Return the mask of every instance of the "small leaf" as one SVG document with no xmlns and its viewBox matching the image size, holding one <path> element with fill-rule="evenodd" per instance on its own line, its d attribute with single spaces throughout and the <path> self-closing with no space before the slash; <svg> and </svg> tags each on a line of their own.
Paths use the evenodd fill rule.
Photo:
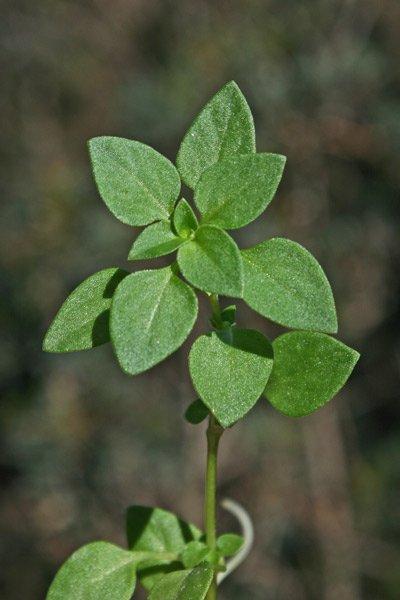
<svg viewBox="0 0 400 600">
<path fill-rule="evenodd" d="M 76 351 L 92 348 L 110 341 L 109 326 L 109 311 L 114 292 L 120 282 L 130 273 L 119 268 L 109 268 L 96 273 L 88 278 L 77 287 L 64 302 L 57 314 L 46 334 L 43 345 L 43 350 L 47 352 L 54 352 L 58 353 Z"/>
<path fill-rule="evenodd" d="M 179 571 L 165 575 L 152 589 L 147 600 L 204 600 L 212 582 L 214 573 L 212 565 L 208 562 L 204 561 L 192 569 L 189 570 Z"/>
<path fill-rule="evenodd" d="M 94 542 L 79 549 L 66 561 L 57 574 L 51 585 L 47 595 L 47 600 L 109 600 L 114 597 L 120 600 L 130 600 L 135 588 L 136 578 L 136 567 L 141 558 L 130 552 L 122 549 L 112 544 L 104 542 Z"/>
<path fill-rule="evenodd" d="M 229 323 L 229 325 L 233 325 L 235 321 L 236 317 L 236 305 L 232 305 L 227 307 L 221 312 L 221 319 L 223 323 Z"/>
<path fill-rule="evenodd" d="M 240 536 L 233 534 L 222 534 L 217 540 L 217 547 L 220 551 L 223 556 L 230 556 L 237 553 L 236 552 L 243 546 L 244 542 L 244 538 Z"/>
<path fill-rule="evenodd" d="M 146 227 L 140 234 L 135 241 L 130 251 L 128 258 L 129 260 L 148 259 L 166 255 L 176 250 L 185 241 L 176 236 L 172 230 L 170 221 L 160 221 Z"/>
<path fill-rule="evenodd" d="M 215 164 L 204 172 L 195 190 L 194 200 L 203 217 L 203 223 L 211 223 L 227 229 L 235 229 L 243 226 L 254 220 L 263 212 L 274 196 L 282 176 L 286 157 L 276 154 L 261 153 L 230 157 Z"/>
<path fill-rule="evenodd" d="M 209 554 L 210 548 L 204 542 L 196 541 L 191 541 L 186 545 L 181 554 L 181 560 L 183 564 L 186 569 L 195 567 L 198 564 Z"/>
<path fill-rule="evenodd" d="M 189 423 L 194 424 L 198 424 L 202 421 L 209 416 L 209 410 L 204 404 L 201 399 L 197 399 L 189 406 L 185 413 L 185 418 Z"/>
<path fill-rule="evenodd" d="M 114 137 L 99 137 L 89 140 L 88 145 L 94 176 L 100 196 L 113 214 L 124 223 L 131 225 L 146 225 L 154 221 L 168 219 L 172 212 L 174 204 L 179 194 L 181 184 L 178 172 L 169 160 L 152 148 L 140 142 Z"/>
<path fill-rule="evenodd" d="M 337 332 L 337 323 L 335 305 L 330 285 L 321 267 L 313 256 L 304 248 L 295 242 L 281 238 L 275 238 L 266 241 L 252 248 L 241 251 L 243 262 L 245 284 L 244 299 L 249 306 L 262 315 L 275 322 L 290 328 L 332 333 Z"/>
<path fill-rule="evenodd" d="M 186 200 L 182 198 L 177 205 L 174 213 L 173 220 L 175 229 L 178 235 L 183 238 L 187 238 L 197 229 L 198 225 L 197 219 L 193 210 Z"/>
<path fill-rule="evenodd" d="M 194 526 L 183 521 L 172 513 L 161 509 L 141 506 L 131 506 L 127 512 L 127 535 L 129 549 L 138 552 L 153 552 L 165 555 L 164 559 L 151 559 L 141 563 L 138 572 L 138 576 L 143 586 L 147 589 L 151 589 L 155 582 L 159 580 L 167 572 L 182 568 L 179 557 L 185 546 L 192 541 L 198 541 L 203 533 Z"/>
<path fill-rule="evenodd" d="M 222 159 L 237 154 L 255 153 L 255 135 L 254 124 L 250 109 L 243 95 L 235 82 L 231 81 L 227 84 L 206 104 L 190 127 L 183 140 L 177 156 L 177 164 L 179 172 L 184 182 L 194 190 L 201 175 L 205 169 Z"/>
<path fill-rule="evenodd" d="M 275 408 L 285 415 L 292 417 L 300 417 L 313 412 L 327 403 L 338 392 L 348 379 L 359 357 L 358 353 L 332 337 L 318 333 L 302 332 L 288 332 L 273 341 L 274 357 L 274 364 L 271 376 L 266 386 L 264 394 Z"/>
<path fill-rule="evenodd" d="M 229 427 L 245 415 L 254 405 L 262 393 L 271 372 L 273 355 L 272 347 L 266 336 L 255 330 L 232 327 L 221 332 L 215 332 L 199 337 L 192 346 L 189 356 L 189 368 L 194 387 L 205 404 L 224 428 Z"/>
<path fill-rule="evenodd" d="M 128 275 L 118 288 L 113 298 L 110 315 L 110 332 L 115 353 L 124 372 L 130 375 L 135 375 L 150 368 L 171 354 L 181 346 L 191 331 L 197 316 L 198 308 L 197 298 L 193 290 L 184 282 L 175 275 L 172 266 L 161 269 L 141 271 Z"/>
<path fill-rule="evenodd" d="M 240 252 L 234 240 L 223 230 L 213 225 L 199 226 L 193 240 L 189 241 L 179 249 L 177 258 L 180 269 L 185 278 L 194 286 L 203 291 L 219 294 L 226 296 L 241 297 L 243 293 L 243 273 Z"/>
</svg>

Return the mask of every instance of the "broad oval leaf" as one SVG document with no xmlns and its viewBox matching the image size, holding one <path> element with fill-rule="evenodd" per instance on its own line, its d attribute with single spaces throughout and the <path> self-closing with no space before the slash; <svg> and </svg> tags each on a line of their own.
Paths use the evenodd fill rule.
<svg viewBox="0 0 400 600">
<path fill-rule="evenodd" d="M 230 157 L 215 164 L 204 172 L 195 190 L 194 200 L 203 217 L 202 223 L 211 223 L 227 229 L 233 229 L 241 227 L 256 219 L 266 208 L 274 196 L 282 176 L 286 158 L 277 154 L 261 153 Z"/>
<path fill-rule="evenodd" d="M 160 362 L 180 347 L 190 333 L 197 317 L 198 305 L 196 294 L 189 286 L 175 275 L 173 266 L 161 269 L 140 271 L 127 276 L 121 283 L 113 297 L 110 314 L 110 328 L 111 338 L 115 353 L 125 374 L 134 375 L 140 373 Z"/>
<path fill-rule="evenodd" d="M 165 255 L 174 251 L 185 242 L 173 232 L 170 221 L 160 221 L 146 227 L 139 235 L 135 241 L 129 253 L 128 260 L 149 259 Z"/>
<path fill-rule="evenodd" d="M 204 561 L 192 569 L 182 571 L 178 571 L 165 575 L 152 589 L 147 600 L 204 600 L 212 582 L 214 573 L 213 566 L 208 562 Z"/>
<path fill-rule="evenodd" d="M 272 347 L 268 339 L 260 332 L 255 330 L 232 327 L 221 332 L 215 332 L 199 337 L 192 346 L 189 356 L 189 368 L 194 387 L 203 401 L 223 427 L 228 427 L 232 425 L 245 415 L 255 404 L 264 390 L 272 369 L 273 357 Z"/>
<path fill-rule="evenodd" d="M 93 172 L 99 193 L 106 205 L 117 218 L 128 225 L 146 225 L 154 221 L 168 219 L 172 212 L 174 204 L 179 194 L 181 184 L 179 175 L 173 164 L 165 157 L 152 148 L 140 142 L 114 137 L 99 137 L 91 139 L 88 143 Z"/>
<path fill-rule="evenodd" d="M 109 324 L 109 311 L 113 295 L 120 282 L 130 273 L 126 270 L 115 268 L 109 268 L 96 273 L 85 280 L 70 294 L 61 307 L 46 334 L 43 344 L 43 351 L 57 353 L 84 350 L 110 341 Z"/>
<path fill-rule="evenodd" d="M 109 543 L 103 542 L 94 542 L 79 549 L 67 560 L 58 572 L 50 587 L 47 596 L 47 600 L 108 600 L 115 598 L 119 600 L 130 600 L 135 587 L 137 558 L 134 554 Z"/>
<path fill-rule="evenodd" d="M 189 237 L 198 227 L 198 223 L 197 219 L 193 210 L 187 201 L 183 197 L 177 205 L 174 212 L 173 219 L 174 226 L 177 233 L 180 237 L 185 238 Z"/>
<path fill-rule="evenodd" d="M 282 238 L 275 238 L 266 241 L 252 248 L 241 251 L 244 273 L 244 299 L 249 306 L 262 315 L 275 322 L 290 328 L 329 333 L 337 333 L 337 321 L 334 301 L 330 285 L 322 268 L 313 256 L 304 248 L 295 242 Z"/>
<path fill-rule="evenodd" d="M 231 81 L 222 88 L 204 107 L 191 125 L 182 142 L 177 157 L 177 167 L 184 182 L 194 190 L 201 175 L 205 169 L 222 159 L 237 154 L 255 153 L 255 132 L 252 114 L 244 96 L 235 82 Z"/>
<path fill-rule="evenodd" d="M 298 417 L 310 414 L 327 403 L 340 390 L 347 380 L 359 358 L 359 353 L 334 338 L 320 333 L 302 332 L 298 331 L 284 334 L 273 341 L 274 357 L 274 364 L 271 376 L 265 389 L 264 394 L 270 402 L 279 412 L 291 417 Z"/>
<path fill-rule="evenodd" d="M 181 560 L 185 568 L 192 568 L 198 564 L 210 553 L 210 549 L 205 542 L 195 541 L 191 541 L 186 545 L 181 554 Z"/>
<path fill-rule="evenodd" d="M 173 513 L 157 508 L 141 506 L 131 506 L 127 512 L 127 536 L 129 549 L 136 552 L 152 552 L 164 555 L 164 558 L 152 559 L 141 563 L 138 573 L 139 580 L 145 588 L 149 589 L 168 572 L 182 568 L 182 563 L 178 562 L 182 551 L 189 542 L 198 541 L 202 536 L 202 532 L 195 526 L 180 519 Z"/>
<path fill-rule="evenodd" d="M 239 249 L 233 239 L 226 232 L 214 225 L 205 225 L 199 227 L 193 240 L 189 241 L 179 249 L 177 258 L 180 269 L 185 278 L 194 286 L 203 291 L 234 297 L 242 297 L 243 291 L 243 274 L 242 261 Z"/>
</svg>

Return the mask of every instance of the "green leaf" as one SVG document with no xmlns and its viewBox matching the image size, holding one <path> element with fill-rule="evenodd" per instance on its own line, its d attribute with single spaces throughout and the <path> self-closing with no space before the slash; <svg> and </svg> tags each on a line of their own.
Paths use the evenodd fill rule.
<svg viewBox="0 0 400 600">
<path fill-rule="evenodd" d="M 227 84 L 206 104 L 190 127 L 183 140 L 177 156 L 177 165 L 183 181 L 194 190 L 203 171 L 221 159 L 237 154 L 255 153 L 255 133 L 254 124 L 250 109 L 243 95 L 235 82 L 231 81 Z"/>
<path fill-rule="evenodd" d="M 277 154 L 261 153 L 230 157 L 215 164 L 204 172 L 195 190 L 194 200 L 203 217 L 202 223 L 211 223 L 227 229 L 233 229 L 241 227 L 249 223 L 255 219 L 263 212 L 274 196 L 282 176 L 286 158 Z"/>
<path fill-rule="evenodd" d="M 334 300 L 329 283 L 321 267 L 316 260 L 305 248 L 290 240 L 279 238 L 275 238 L 266 241 L 252 248 L 241 251 L 243 262 L 245 286 L 244 293 L 244 299 L 251 308 L 273 321 L 290 328 L 332 333 L 337 332 L 337 321 Z"/>
<path fill-rule="evenodd" d="M 147 600 L 204 600 L 212 582 L 214 572 L 211 564 L 204 561 L 192 569 L 188 570 L 174 572 L 166 575 L 154 586 L 149 595 Z"/>
<path fill-rule="evenodd" d="M 178 172 L 170 161 L 152 148 L 139 142 L 115 137 L 97 137 L 88 142 L 89 150 L 94 176 L 100 196 L 113 214 L 124 223 L 131 225 L 146 225 L 154 221 L 168 219 L 172 212 L 174 204 L 179 194 L 181 184 Z"/>
<path fill-rule="evenodd" d="M 186 545 L 181 554 L 181 560 L 185 568 L 193 568 L 198 564 L 210 553 L 210 549 L 206 543 L 198 541 L 191 541 Z"/>
<path fill-rule="evenodd" d="M 189 368 L 194 387 L 205 404 L 215 416 L 218 422 L 225 428 L 231 426 L 246 414 L 254 405 L 263 391 L 272 369 L 273 355 L 272 347 L 266 336 L 255 330 L 232 327 L 221 332 L 215 332 L 199 337 L 192 346 L 189 356 Z"/>
<path fill-rule="evenodd" d="M 141 506 L 131 506 L 127 512 L 127 528 L 128 548 L 137 552 L 152 552 L 165 555 L 164 558 L 152 559 L 142 563 L 138 572 L 138 576 L 144 588 L 149 589 L 167 572 L 182 568 L 182 564 L 178 561 L 181 553 L 186 545 L 192 541 L 198 541 L 203 533 L 193 525 L 185 522 L 172 513 L 161 509 Z"/>
<path fill-rule="evenodd" d="M 47 594 L 47 600 L 108 600 L 116 598 L 120 600 L 130 600 L 134 590 L 136 581 L 136 566 L 143 558 L 109 543 L 103 542 L 94 542 L 79 549 L 66 561 L 57 574 Z"/>
<path fill-rule="evenodd" d="M 92 348 L 110 341 L 109 326 L 109 311 L 113 294 L 118 285 L 129 273 L 124 270 L 116 268 L 108 268 L 92 275 L 79 285 L 64 302 L 47 332 L 43 344 L 43 350 L 47 352 L 54 352 L 58 353 L 76 351 Z"/>
<path fill-rule="evenodd" d="M 185 413 L 185 418 L 189 423 L 194 424 L 198 424 L 202 421 L 209 416 L 209 410 L 204 404 L 201 399 L 197 399 L 189 406 Z"/>
<path fill-rule="evenodd" d="M 235 321 L 236 317 L 236 305 L 231 305 L 227 307 L 221 312 L 221 319 L 223 323 L 229 323 L 229 325 L 233 325 Z"/>
<path fill-rule="evenodd" d="M 128 258 L 129 260 L 148 259 L 166 255 L 176 250 L 176 249 L 185 242 L 181 238 L 176 236 L 172 230 L 170 221 L 160 221 L 146 227 L 140 234 L 135 241 L 130 251 Z"/>
<path fill-rule="evenodd" d="M 197 298 L 193 290 L 184 282 L 175 275 L 173 266 L 157 270 L 140 271 L 127 276 L 117 289 L 112 301 L 110 316 L 110 326 L 111 338 L 116 355 L 121 366 L 125 373 L 132 375 L 140 373 L 160 362 L 180 347 L 191 331 L 197 316 L 198 308 Z"/>
<path fill-rule="evenodd" d="M 243 268 L 239 249 L 233 239 L 223 230 L 213 225 L 199 226 L 193 240 L 189 241 L 179 249 L 177 258 L 180 269 L 185 278 L 193 285 L 200 290 L 228 296 L 241 297 L 243 293 Z"/>
<path fill-rule="evenodd" d="M 217 540 L 217 548 L 223 556 L 230 556 L 236 553 L 243 545 L 245 541 L 243 537 L 233 534 L 222 534 Z"/>
<path fill-rule="evenodd" d="M 359 357 L 359 353 L 332 337 L 318 333 L 302 332 L 288 332 L 273 341 L 274 357 L 274 364 L 271 376 L 266 386 L 264 394 L 275 408 L 285 415 L 292 417 L 300 417 L 313 412 L 327 403 L 342 387 L 350 375 Z"/>
<path fill-rule="evenodd" d="M 176 231 L 179 236 L 183 238 L 187 238 L 196 230 L 198 226 L 198 222 L 194 212 L 191 207 L 183 197 L 176 206 L 173 218 L 174 226 Z"/>
</svg>

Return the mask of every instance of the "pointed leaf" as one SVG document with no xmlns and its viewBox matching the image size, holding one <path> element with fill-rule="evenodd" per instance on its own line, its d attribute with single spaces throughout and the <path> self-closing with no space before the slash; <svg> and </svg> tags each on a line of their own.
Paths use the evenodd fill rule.
<svg viewBox="0 0 400 600">
<path fill-rule="evenodd" d="M 241 227 L 249 223 L 255 219 L 263 212 L 274 196 L 282 176 L 286 158 L 277 154 L 260 153 L 231 157 L 218 162 L 203 173 L 195 190 L 194 200 L 203 217 L 202 223 L 211 223 L 227 229 L 233 229 Z"/>
<path fill-rule="evenodd" d="M 130 600 L 134 590 L 136 581 L 136 567 L 139 559 L 132 553 L 106 542 L 94 542 L 79 549 L 65 562 L 55 577 L 47 595 L 47 600 L 109 600 L 114 597 L 120 600 Z"/>
<path fill-rule="evenodd" d="M 127 512 L 127 535 L 129 549 L 138 552 L 152 552 L 165 554 L 164 559 L 151 559 L 142 563 L 138 569 L 138 577 L 146 589 L 150 589 L 165 573 L 182 568 L 182 563 L 178 562 L 180 555 L 187 543 L 199 540 L 203 533 L 193 525 L 185 522 L 172 513 L 161 509 L 141 506 L 131 506 Z"/>
<path fill-rule="evenodd" d="M 217 540 L 217 548 L 223 556 L 230 556 L 237 553 L 236 552 L 243 546 L 244 542 L 244 538 L 240 536 L 233 534 L 222 534 Z"/>
<path fill-rule="evenodd" d="M 119 284 L 130 272 L 116 268 L 109 268 L 96 273 L 88 278 L 77 287 L 64 302 L 57 314 L 46 334 L 43 345 L 43 351 L 57 353 L 84 350 L 110 341 L 109 326 L 109 311 L 113 294 Z"/>
<path fill-rule="evenodd" d="M 146 225 L 154 221 L 168 219 L 172 212 L 174 204 L 179 194 L 181 184 L 179 175 L 174 166 L 169 160 L 152 148 L 139 142 L 115 137 L 100 137 L 89 140 L 88 145 L 94 176 L 100 196 L 113 214 L 124 223 L 131 225 Z"/>
<path fill-rule="evenodd" d="M 210 553 L 210 549 L 206 543 L 198 541 L 192 541 L 187 544 L 183 550 L 181 554 L 181 559 L 183 564 L 185 568 L 192 568 L 198 564 Z"/>
<path fill-rule="evenodd" d="M 223 230 L 213 225 L 206 225 L 198 228 L 193 240 L 189 241 L 179 249 L 177 258 L 180 269 L 185 278 L 193 285 L 200 290 L 228 296 L 241 297 L 243 293 L 243 273 L 240 252 L 234 240 Z"/>
<path fill-rule="evenodd" d="M 261 333 L 255 330 L 232 327 L 221 332 L 215 332 L 199 337 L 192 346 L 189 357 L 189 368 L 194 387 L 201 398 L 223 427 L 229 427 L 245 415 L 254 405 L 262 393 L 272 369 L 273 356 L 272 347 L 268 339 Z"/>
<path fill-rule="evenodd" d="M 174 274 L 174 269 L 170 267 L 157 270 L 136 272 L 126 277 L 117 290 L 112 301 L 110 317 L 110 332 L 115 353 L 124 372 L 130 375 L 138 374 L 160 362 L 180 347 L 191 331 L 197 316 L 198 308 L 197 297 L 191 288 Z"/>
<path fill-rule="evenodd" d="M 183 238 L 186 238 L 197 229 L 198 225 L 197 219 L 193 210 L 186 200 L 182 198 L 177 205 L 174 214 L 173 220 L 175 229 L 178 235 Z"/>
<path fill-rule="evenodd" d="M 214 572 L 211 564 L 204 561 L 192 569 L 182 571 L 178 571 L 167 575 L 155 585 L 148 596 L 148 600 L 204 600 L 212 582 Z"/>
<path fill-rule="evenodd" d="M 302 332 L 288 332 L 273 341 L 274 357 L 274 364 L 272 373 L 264 393 L 273 406 L 280 412 L 291 417 L 300 417 L 313 412 L 327 403 L 338 392 L 348 379 L 359 357 L 359 353 L 332 337 L 318 333 Z"/>
<path fill-rule="evenodd" d="M 304 248 L 295 242 L 281 238 L 275 238 L 266 241 L 252 248 L 241 251 L 243 262 L 245 284 L 244 299 L 251 308 L 273 321 L 290 328 L 332 333 L 337 332 L 337 323 L 335 305 L 330 285 L 321 267 L 313 256 Z"/>
<path fill-rule="evenodd" d="M 180 237 L 176 236 L 172 230 L 170 221 L 160 221 L 146 227 L 140 234 L 135 241 L 129 253 L 128 260 L 133 260 L 154 258 L 168 254 L 176 250 L 176 249 L 185 242 Z"/>
<path fill-rule="evenodd" d="M 189 406 L 185 413 L 185 420 L 192 424 L 198 424 L 202 421 L 209 416 L 209 410 L 204 404 L 201 399 L 197 399 Z"/>
<path fill-rule="evenodd" d="M 194 189 L 203 171 L 221 159 L 237 154 L 255 153 L 255 134 L 253 118 L 249 107 L 243 95 L 235 82 L 231 81 L 227 84 L 206 104 L 190 127 L 183 140 L 178 153 L 177 160 L 178 169 L 183 180 L 188 186 Z"/>
</svg>

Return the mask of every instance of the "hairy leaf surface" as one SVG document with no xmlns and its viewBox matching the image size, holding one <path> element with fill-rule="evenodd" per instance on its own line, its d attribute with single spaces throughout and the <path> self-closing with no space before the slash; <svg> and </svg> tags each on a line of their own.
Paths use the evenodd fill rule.
<svg viewBox="0 0 400 600">
<path fill-rule="evenodd" d="M 300 417 L 313 412 L 327 403 L 344 385 L 351 373 L 359 357 L 358 353 L 341 342 L 329 336 L 319 333 L 297 331 L 284 334 L 273 341 L 274 357 L 274 364 L 271 376 L 268 381 L 264 394 L 275 408 L 280 412 L 291 417 Z"/>
<path fill-rule="evenodd" d="M 295 242 L 282 238 L 275 238 L 266 241 L 252 248 L 241 251 L 244 273 L 244 299 L 251 308 L 273 321 L 290 328 L 332 333 L 337 332 L 337 321 L 334 301 L 330 285 L 321 267 L 313 256 L 304 248 Z"/>
<path fill-rule="evenodd" d="M 47 594 L 47 600 L 112 600 L 116 598 L 120 600 L 130 600 L 134 590 L 136 581 L 136 565 L 144 558 L 106 542 L 94 542 L 79 549 L 67 560 L 58 572 Z"/>
<path fill-rule="evenodd" d="M 129 260 L 148 259 L 165 255 L 175 251 L 178 247 L 184 243 L 184 240 L 177 236 L 172 230 L 170 221 L 159 221 L 148 226 L 141 232 L 135 241 L 130 251 L 128 258 Z"/>
<path fill-rule="evenodd" d="M 246 100 L 235 82 L 231 81 L 227 84 L 206 104 L 190 127 L 183 140 L 178 153 L 177 160 L 178 169 L 183 180 L 190 188 L 195 188 L 201 175 L 205 169 L 222 159 L 237 154 L 255 153 L 255 132 L 253 118 Z"/>
<path fill-rule="evenodd" d="M 262 333 L 255 330 L 232 327 L 221 332 L 214 332 L 200 337 L 194 342 L 189 355 L 189 368 L 194 387 L 202 400 L 223 427 L 229 427 L 245 415 L 254 405 L 262 393 L 272 370 L 273 356 L 272 346 L 267 338 Z"/>
<path fill-rule="evenodd" d="M 130 273 L 126 270 L 115 268 L 109 268 L 93 274 L 79 285 L 64 302 L 48 330 L 43 343 L 43 350 L 56 353 L 76 351 L 92 348 L 110 341 L 109 324 L 109 311 L 113 295 L 120 282 Z"/>
<path fill-rule="evenodd" d="M 257 218 L 266 208 L 274 196 L 282 176 L 286 157 L 276 154 L 261 153 L 230 157 L 215 164 L 204 172 L 195 190 L 194 200 L 203 217 L 202 223 L 213 223 L 223 228 L 232 229 L 242 227 Z"/>
<path fill-rule="evenodd" d="M 169 160 L 152 148 L 140 142 L 114 137 L 100 137 L 91 139 L 88 143 L 93 172 L 99 193 L 106 205 L 117 218 L 128 225 L 146 225 L 154 221 L 168 219 L 172 212 L 174 204 L 179 194 L 181 184 L 179 175 L 173 164 Z"/>
<path fill-rule="evenodd" d="M 125 278 L 118 288 L 113 298 L 110 315 L 110 326 L 111 338 L 116 355 L 124 372 L 130 375 L 135 375 L 155 365 L 171 354 L 181 346 L 191 331 L 197 316 L 198 308 L 197 297 L 191 288 L 174 274 L 174 268 L 167 267 L 162 269 L 141 271 L 132 274 Z"/>
<path fill-rule="evenodd" d="M 241 297 L 243 293 L 243 274 L 242 261 L 239 249 L 233 239 L 223 230 L 213 225 L 205 225 L 199 227 L 193 240 L 189 241 L 179 249 L 177 258 L 180 269 L 185 278 L 193 285 L 200 290 L 233 297 Z"/>
</svg>

